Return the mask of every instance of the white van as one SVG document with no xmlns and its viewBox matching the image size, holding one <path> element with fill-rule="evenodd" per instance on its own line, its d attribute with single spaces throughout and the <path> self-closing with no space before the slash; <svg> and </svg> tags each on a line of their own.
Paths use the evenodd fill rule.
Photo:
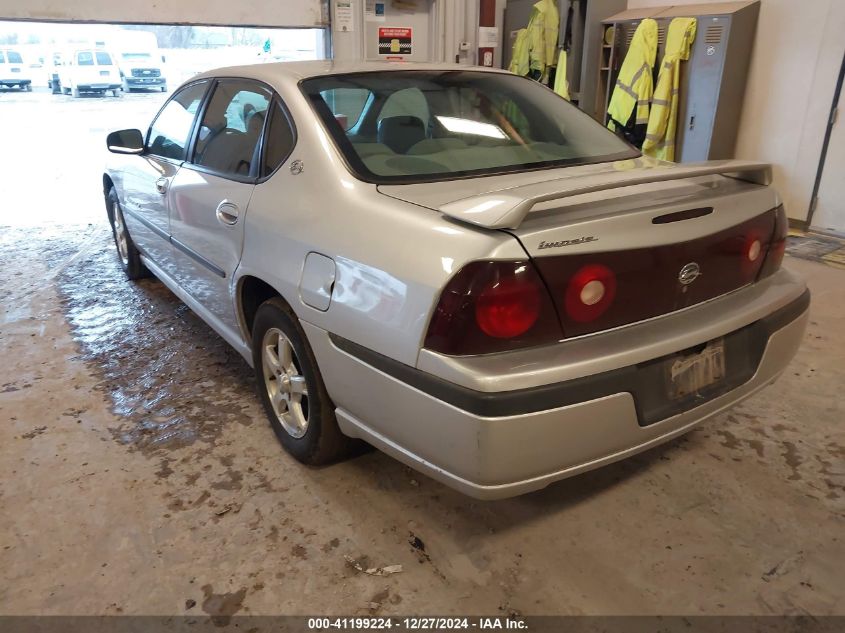
<svg viewBox="0 0 845 633">
<path fill-rule="evenodd" d="M 167 92 L 167 83 L 165 70 L 164 57 L 158 46 L 155 34 L 151 32 L 128 30 L 122 30 L 119 37 L 114 38 L 110 43 L 109 49 L 115 52 L 115 56 L 120 72 L 123 90 L 128 93 L 134 90 L 153 90 Z"/>
<path fill-rule="evenodd" d="M 17 50 L 8 48 L 0 48 L 0 86 L 9 88 L 16 87 L 28 91 L 32 91 L 32 81 L 28 67 L 24 64 L 22 56 Z"/>
<path fill-rule="evenodd" d="M 78 97 L 83 93 L 93 93 L 103 95 L 110 90 L 115 97 L 121 96 L 121 82 L 118 68 L 111 54 L 103 49 L 78 49 L 64 56 L 59 69 L 59 84 L 62 93 Z"/>
</svg>

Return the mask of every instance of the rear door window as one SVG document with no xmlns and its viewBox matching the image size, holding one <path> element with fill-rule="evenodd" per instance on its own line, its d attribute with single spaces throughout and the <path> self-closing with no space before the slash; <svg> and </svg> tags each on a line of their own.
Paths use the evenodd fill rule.
<svg viewBox="0 0 845 633">
<path fill-rule="evenodd" d="M 0 52 L 0 63 L 5 63 L 5 56 L 3 52 L 1 50 Z"/>
<path fill-rule="evenodd" d="M 273 173 L 288 157 L 293 149 L 295 141 L 295 134 L 287 115 L 278 102 L 274 102 L 264 143 L 264 160 L 261 171 L 261 176 L 265 177 Z"/>
<path fill-rule="evenodd" d="M 87 66 L 94 65 L 94 58 L 92 52 L 88 51 L 85 51 L 77 53 L 77 65 L 82 66 Z"/>
<path fill-rule="evenodd" d="M 147 142 L 147 152 L 154 155 L 173 160 L 183 160 L 186 147 L 197 111 L 205 93 L 207 82 L 200 82 L 190 85 L 178 92 L 164 107 L 153 122 L 148 133 Z"/>
<path fill-rule="evenodd" d="M 112 65 L 113 63 L 111 58 L 109 54 L 105 52 L 97 52 L 96 55 L 97 65 Z"/>
<path fill-rule="evenodd" d="M 254 81 L 244 80 L 220 80 L 217 85 L 205 111 L 197 138 L 193 163 L 225 176 L 248 177 L 254 173 L 253 164 L 257 162 L 259 143 L 271 97 L 270 91 Z"/>
<path fill-rule="evenodd" d="M 9 63 L 21 64 L 23 61 L 21 56 L 18 52 L 12 51 L 8 51 L 7 54 Z"/>
</svg>

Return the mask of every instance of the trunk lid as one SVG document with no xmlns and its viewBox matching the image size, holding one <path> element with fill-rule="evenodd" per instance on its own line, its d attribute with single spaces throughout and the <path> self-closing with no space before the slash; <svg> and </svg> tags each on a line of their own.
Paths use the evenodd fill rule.
<svg viewBox="0 0 845 633">
<path fill-rule="evenodd" d="M 660 316 L 727 294 L 759 279 L 768 251 L 785 237 L 785 218 L 774 190 L 767 186 L 771 175 L 767 165 L 729 161 L 689 165 L 672 165 L 641 159 L 626 162 L 516 175 L 437 184 L 378 187 L 382 193 L 436 209 L 453 218 L 510 233 L 522 244 L 552 297 L 566 337 L 579 336 Z"/>
</svg>

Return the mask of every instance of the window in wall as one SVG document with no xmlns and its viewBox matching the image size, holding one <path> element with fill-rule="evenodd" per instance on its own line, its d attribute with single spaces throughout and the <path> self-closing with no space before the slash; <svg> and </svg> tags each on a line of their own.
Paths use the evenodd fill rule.
<svg viewBox="0 0 845 633">
<path fill-rule="evenodd" d="M 250 176 L 252 165 L 257 156 L 257 149 L 270 99 L 270 92 L 255 82 L 244 80 L 225 80 L 218 83 L 204 115 L 197 140 L 194 163 L 225 175 Z"/>
</svg>

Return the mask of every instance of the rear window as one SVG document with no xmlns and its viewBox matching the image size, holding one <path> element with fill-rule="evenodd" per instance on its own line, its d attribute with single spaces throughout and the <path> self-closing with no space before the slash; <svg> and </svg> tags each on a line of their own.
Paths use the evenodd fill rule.
<svg viewBox="0 0 845 633">
<path fill-rule="evenodd" d="M 92 53 L 88 51 L 85 51 L 77 53 L 77 64 L 81 66 L 85 66 L 94 65 L 94 58 Z"/>
<path fill-rule="evenodd" d="M 12 51 L 7 51 L 8 62 L 11 63 L 19 64 L 23 63 L 22 57 L 18 52 Z"/>
<path fill-rule="evenodd" d="M 1 50 L 0 52 L 0 63 L 5 63 L 5 56 L 3 52 Z"/>
<path fill-rule="evenodd" d="M 614 161 L 639 156 L 637 151 L 576 107 L 536 82 L 510 74 L 472 71 L 397 71 L 349 74 L 307 79 L 301 83 L 302 89 L 357 176 L 371 182 L 422 182 L 562 166 Z"/>
<path fill-rule="evenodd" d="M 108 53 L 104 52 L 96 52 L 96 60 L 98 65 L 112 65 L 113 63 L 111 57 Z"/>
</svg>

